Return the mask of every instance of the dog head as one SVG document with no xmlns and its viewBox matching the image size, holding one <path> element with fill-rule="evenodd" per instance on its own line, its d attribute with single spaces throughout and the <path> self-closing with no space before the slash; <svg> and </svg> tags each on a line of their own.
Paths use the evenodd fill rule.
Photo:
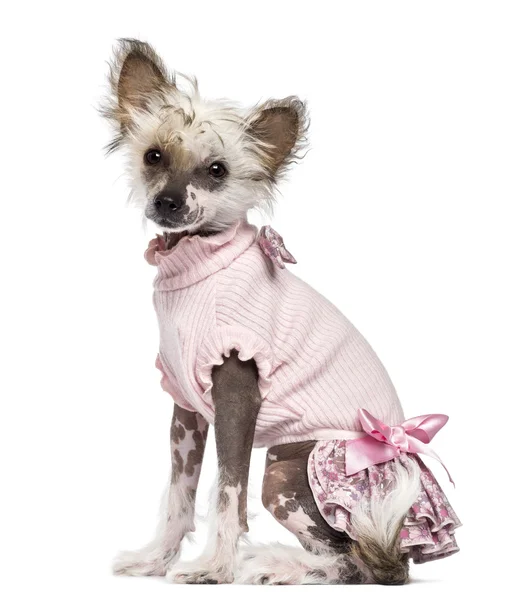
<svg viewBox="0 0 506 600">
<path fill-rule="evenodd" d="M 114 125 L 116 134 L 108 148 L 110 152 L 122 147 L 126 152 L 133 200 L 143 209 L 145 216 L 164 230 L 177 232 L 218 231 L 245 216 L 249 208 L 270 206 L 276 184 L 291 162 L 296 160 L 305 142 L 307 119 L 305 105 L 295 97 L 269 101 L 247 111 L 228 101 L 208 101 L 201 97 L 195 80 L 168 72 L 161 59 L 149 45 L 135 40 L 120 40 L 109 72 L 110 92 L 102 112 Z"/>
</svg>

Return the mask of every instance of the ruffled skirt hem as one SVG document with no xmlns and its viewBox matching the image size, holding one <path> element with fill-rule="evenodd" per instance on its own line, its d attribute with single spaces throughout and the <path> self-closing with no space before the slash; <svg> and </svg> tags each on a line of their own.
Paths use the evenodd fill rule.
<svg viewBox="0 0 506 600">
<path fill-rule="evenodd" d="M 352 520 L 353 512 L 358 505 L 376 499 L 381 499 L 391 491 L 396 482 L 396 473 L 399 462 L 408 468 L 410 459 L 416 460 L 420 468 L 420 493 L 406 515 L 400 535 L 401 550 L 409 554 L 415 563 L 423 563 L 452 555 L 459 550 L 454 533 L 461 523 L 431 471 L 427 467 L 418 456 L 402 454 L 398 458 L 370 467 L 350 476 L 345 475 L 346 440 L 318 441 L 308 459 L 308 473 L 310 485 L 317 505 L 323 517 L 335 529 L 346 533 L 354 540 L 357 536 Z"/>
</svg>

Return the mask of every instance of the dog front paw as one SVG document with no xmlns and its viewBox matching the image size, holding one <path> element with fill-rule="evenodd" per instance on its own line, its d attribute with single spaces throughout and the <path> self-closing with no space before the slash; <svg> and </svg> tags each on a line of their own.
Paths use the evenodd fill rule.
<svg viewBox="0 0 506 600">
<path fill-rule="evenodd" d="M 121 552 L 116 558 L 113 564 L 113 573 L 116 575 L 141 576 L 165 576 L 170 566 L 177 558 L 179 554 L 179 549 L 173 549 L 165 550 L 160 549 L 156 550 L 151 550 L 129 551 Z"/>
<path fill-rule="evenodd" d="M 233 573 L 229 566 L 218 566 L 211 564 L 202 563 L 194 565 L 188 565 L 186 568 L 182 565 L 168 575 L 172 583 L 183 584 L 225 584 L 232 583 L 234 579 Z"/>
</svg>

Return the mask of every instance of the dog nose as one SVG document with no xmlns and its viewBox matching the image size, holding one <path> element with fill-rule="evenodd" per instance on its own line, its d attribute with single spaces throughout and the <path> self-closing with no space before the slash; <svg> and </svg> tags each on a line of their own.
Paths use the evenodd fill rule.
<svg viewBox="0 0 506 600">
<path fill-rule="evenodd" d="M 177 212 L 184 206 L 185 202 L 183 196 L 180 192 L 175 191 L 168 193 L 164 192 L 155 197 L 154 204 L 159 214 L 163 216 L 170 216 Z"/>
</svg>

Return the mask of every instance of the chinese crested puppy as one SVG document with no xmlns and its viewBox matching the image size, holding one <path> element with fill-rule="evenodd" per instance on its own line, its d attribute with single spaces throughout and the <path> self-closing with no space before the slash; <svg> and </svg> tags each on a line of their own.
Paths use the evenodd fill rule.
<svg viewBox="0 0 506 600">
<path fill-rule="evenodd" d="M 246 220 L 249 209 L 271 206 L 276 184 L 304 149 L 308 120 L 305 104 L 296 97 L 268 101 L 247 110 L 226 100 L 210 101 L 201 97 L 195 80 L 170 73 L 150 45 L 134 40 L 119 41 L 110 69 L 110 92 L 102 111 L 116 131 L 108 151 L 123 150 L 127 157 L 132 199 L 161 231 L 146 252 L 146 260 L 157 268 L 154 298 L 160 329 L 160 345 L 156 363 L 162 374 L 162 386 L 174 399 L 171 439 L 172 471 L 155 540 L 139 551 L 122 553 L 114 564 L 117 575 L 169 575 L 177 583 L 361 583 L 402 584 L 407 582 L 409 558 L 419 562 L 449 555 L 458 550 L 452 532 L 459 522 L 430 471 L 419 457 L 436 431 L 446 422 L 444 415 L 428 415 L 405 421 L 395 390 L 381 362 L 354 326 L 329 302 L 285 268 L 285 262 L 295 262 L 278 234 L 266 226 L 259 232 Z M 301 542 L 301 549 L 276 545 L 239 551 L 239 537 L 248 530 L 246 505 L 250 456 L 253 447 L 268 447 L 262 497 L 265 508 Z M 182 539 L 194 529 L 194 506 L 209 424 L 214 425 L 218 460 L 217 490 L 210 511 L 211 524 L 209 542 L 200 560 L 190 565 L 177 564 Z"/>
</svg>

